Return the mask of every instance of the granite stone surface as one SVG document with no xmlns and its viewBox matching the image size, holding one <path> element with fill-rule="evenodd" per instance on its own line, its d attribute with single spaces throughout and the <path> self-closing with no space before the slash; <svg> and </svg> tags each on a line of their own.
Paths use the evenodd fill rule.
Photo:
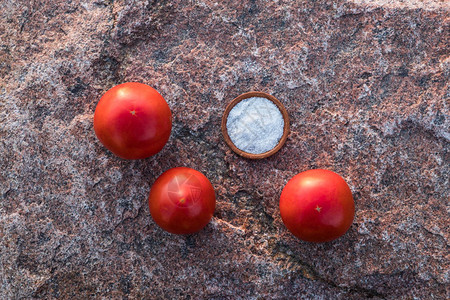
<svg viewBox="0 0 450 300">
<path fill-rule="evenodd" d="M 0 299 L 446 299 L 450 296 L 449 206 L 450 3 L 444 0 L 298 1 L 276 0 L 208 1 L 124 1 L 0 0 Z M 127 161 L 114 156 L 99 143 L 93 131 L 93 114 L 98 100 L 107 89 L 126 81 L 138 81 L 155 87 L 169 103 L 175 120 L 170 141 L 159 154 L 144 160 Z M 356 202 L 356 217 L 350 230 L 336 241 L 320 244 L 302 242 L 289 233 L 283 224 L 277 207 L 282 188 L 293 175 L 312 168 L 327 168 L 340 174 L 348 181 Z M 291 133 L 283 149 L 265 160 L 253 161 L 239 157 L 226 146 L 220 131 L 221 116 L 227 103 L 240 94 L 253 90 L 268 92 L 284 103 L 291 117 Z M 207 175 L 216 190 L 217 206 L 213 219 L 202 232 L 184 237 L 163 232 L 150 217 L 147 200 L 151 185 L 164 170 L 179 166 L 193 167 Z"/>
</svg>

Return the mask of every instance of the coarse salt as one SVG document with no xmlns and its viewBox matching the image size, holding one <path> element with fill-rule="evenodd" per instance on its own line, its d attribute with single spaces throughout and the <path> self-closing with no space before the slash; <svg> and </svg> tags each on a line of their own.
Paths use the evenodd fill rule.
<svg viewBox="0 0 450 300">
<path fill-rule="evenodd" d="M 235 105 L 230 111 L 228 116 L 226 125 L 228 134 L 231 140 L 236 147 L 245 152 L 253 154 L 261 154 L 271 150 L 278 144 L 283 134 L 284 128 L 284 120 L 282 114 L 277 106 L 269 99 L 261 97 L 253 97 L 244 99 Z"/>
</svg>

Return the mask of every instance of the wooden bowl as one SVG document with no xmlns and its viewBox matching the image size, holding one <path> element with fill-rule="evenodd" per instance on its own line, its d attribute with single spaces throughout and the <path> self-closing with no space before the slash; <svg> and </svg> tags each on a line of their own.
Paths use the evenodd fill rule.
<svg viewBox="0 0 450 300">
<path fill-rule="evenodd" d="M 253 159 L 260 159 L 268 157 L 279 151 L 286 141 L 289 134 L 289 119 L 288 112 L 280 101 L 271 95 L 263 92 L 252 91 L 242 94 L 229 103 L 226 108 L 222 118 L 221 127 L 222 133 L 224 137 L 225 141 L 232 150 L 239 155 L 246 158 Z M 268 151 L 263 153 L 258 154 L 254 154 L 246 152 L 236 147 L 229 137 L 227 129 L 227 122 L 228 116 L 233 107 L 242 100 L 253 97 L 260 97 L 265 98 L 273 102 L 277 106 L 281 113 L 284 120 L 283 134 L 278 143 L 275 147 Z"/>
</svg>

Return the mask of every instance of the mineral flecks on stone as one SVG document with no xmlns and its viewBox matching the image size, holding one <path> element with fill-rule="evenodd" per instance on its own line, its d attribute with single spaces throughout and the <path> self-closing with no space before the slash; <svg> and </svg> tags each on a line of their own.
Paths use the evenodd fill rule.
<svg viewBox="0 0 450 300">
<path fill-rule="evenodd" d="M 448 245 L 449 145 L 449 50 L 450 30 L 448 1 L 283 1 L 180 1 L 61 1 L 3 1 L 0 7 L 0 299 L 88 299 L 273 299 L 380 299 L 444 299 L 448 297 L 449 275 Z M 166 148 L 157 155 L 143 161 L 126 161 L 113 156 L 96 139 L 91 121 L 99 97 L 112 86 L 129 81 L 143 82 L 157 89 L 171 105 L 174 128 Z M 350 185 L 356 202 L 355 222 L 345 235 L 332 243 L 312 244 L 299 241 L 283 226 L 277 206 L 282 188 L 295 173 L 313 168 L 326 168 L 341 174 Z M 219 125 L 226 105 L 238 95 L 251 90 L 267 92 L 283 102 L 290 115 L 291 133 L 282 150 L 262 161 L 249 161 L 233 153 L 223 140 Z M 176 236 L 163 232 L 150 218 L 147 201 L 151 184 L 164 170 L 180 166 L 192 167 L 207 175 L 216 190 L 217 206 L 212 222 L 202 231 L 192 236 Z"/>
</svg>

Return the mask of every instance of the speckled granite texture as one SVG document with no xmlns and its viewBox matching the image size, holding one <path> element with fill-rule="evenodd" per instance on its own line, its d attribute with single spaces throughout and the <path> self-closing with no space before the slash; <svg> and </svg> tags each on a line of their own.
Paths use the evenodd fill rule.
<svg viewBox="0 0 450 300">
<path fill-rule="evenodd" d="M 8 299 L 308 299 L 444 299 L 449 297 L 449 184 L 450 2 L 437 0 L 415 1 L 206 1 L 31 1 L 0 0 L 0 299 Z M 93 131 L 93 115 L 98 99 L 108 88 L 127 81 L 139 81 L 155 87 L 167 99 L 174 116 L 174 130 L 163 152 L 145 160 L 127 161 L 115 157 L 100 144 Z M 296 240 L 283 226 L 277 206 L 282 187 L 296 173 L 312 168 L 327 168 L 339 173 L 348 181 L 356 200 L 356 218 L 347 235 L 333 242 L 317 245 Z M 220 133 L 220 119 L 226 104 L 239 94 L 252 90 L 265 91 L 282 101 L 290 113 L 292 131 L 286 144 L 276 155 L 258 162 L 240 158 L 228 149 Z M 194 167 L 207 175 L 216 189 L 217 208 L 212 222 L 200 233 L 190 236 L 176 236 L 161 231 L 150 218 L 147 199 L 151 185 L 163 171 L 176 166 Z"/>
</svg>

